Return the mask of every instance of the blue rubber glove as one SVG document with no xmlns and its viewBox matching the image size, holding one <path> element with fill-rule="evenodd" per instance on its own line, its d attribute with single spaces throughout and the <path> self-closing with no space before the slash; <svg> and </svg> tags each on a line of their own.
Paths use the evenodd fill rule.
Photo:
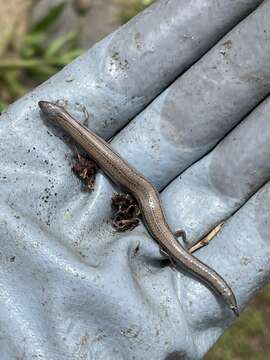
<svg viewBox="0 0 270 360">
<path fill-rule="evenodd" d="M 164 265 L 164 258 L 142 223 L 129 233 L 118 233 L 110 225 L 112 194 L 119 189 L 101 172 L 97 174 L 94 192 L 81 192 L 81 184 L 69 168 L 75 150 L 72 141 L 62 131 L 43 121 L 37 104 L 39 100 L 60 101 L 76 117 L 83 121 L 86 111 L 90 114 L 87 126 L 106 139 L 113 137 L 111 145 L 132 165 L 146 176 L 161 192 L 161 197 L 168 220 L 173 230 L 185 228 L 190 247 L 225 220 L 221 231 L 209 244 L 195 254 L 224 277 L 234 291 L 241 309 L 269 279 L 270 261 L 270 182 L 269 148 L 270 74 L 269 52 L 270 48 L 270 1 L 240 0 L 205 1 L 165 0 L 156 3 L 117 31 L 106 38 L 41 86 L 9 107 L 0 117 L 0 195 L 1 216 L 0 225 L 0 338 L 1 360 L 10 360 L 15 358 L 57 360 L 75 359 L 138 360 L 149 358 L 160 359 L 200 359 L 235 318 L 233 313 L 203 284 L 185 273 Z"/>
</svg>

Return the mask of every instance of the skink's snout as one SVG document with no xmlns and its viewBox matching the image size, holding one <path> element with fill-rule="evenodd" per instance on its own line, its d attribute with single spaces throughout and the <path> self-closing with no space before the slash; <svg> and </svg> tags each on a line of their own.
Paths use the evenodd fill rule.
<svg viewBox="0 0 270 360">
<path fill-rule="evenodd" d="M 47 101 L 39 101 L 38 104 L 43 113 L 50 118 L 51 118 L 55 117 L 59 115 L 61 111 L 61 108 L 57 105 L 51 102 Z"/>
</svg>

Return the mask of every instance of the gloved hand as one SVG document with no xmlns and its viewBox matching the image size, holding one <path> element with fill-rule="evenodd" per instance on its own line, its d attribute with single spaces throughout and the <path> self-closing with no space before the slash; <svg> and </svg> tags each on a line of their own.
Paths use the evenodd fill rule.
<svg viewBox="0 0 270 360">
<path fill-rule="evenodd" d="M 218 224 L 225 221 L 223 228 L 208 246 L 194 254 L 223 276 L 234 291 L 241 309 L 269 279 L 270 259 L 270 182 L 270 144 L 269 114 L 270 70 L 269 54 L 270 46 L 270 1 L 252 0 L 193 1 L 165 0 L 156 3 L 137 17 L 101 42 L 34 91 L 10 106 L 0 119 L 1 186 L 0 257 L 1 280 L 0 333 L 1 360 L 18 358 L 55 360 L 78 359 L 200 359 L 235 318 L 224 302 L 203 284 L 185 273 L 164 265 L 164 258 L 143 224 L 128 233 L 118 233 L 111 226 L 111 196 L 118 189 L 102 172 L 98 172 L 94 192 L 81 192 L 81 184 L 71 171 L 70 164 L 75 148 L 66 133 L 43 121 L 37 104 L 39 100 L 61 101 L 74 116 L 83 120 L 86 110 L 90 114 L 87 126 L 106 139 L 114 137 L 111 144 L 128 162 L 141 172 L 159 189 L 168 221 L 173 230 L 185 228 L 190 247 Z"/>
</svg>

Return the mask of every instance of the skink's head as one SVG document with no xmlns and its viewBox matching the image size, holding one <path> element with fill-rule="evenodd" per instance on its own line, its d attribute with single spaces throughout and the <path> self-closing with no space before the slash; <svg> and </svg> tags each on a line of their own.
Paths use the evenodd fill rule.
<svg viewBox="0 0 270 360">
<path fill-rule="evenodd" d="M 60 106 L 48 101 L 39 101 L 38 104 L 43 113 L 49 118 L 54 118 L 59 116 L 63 110 L 62 109 Z"/>
</svg>

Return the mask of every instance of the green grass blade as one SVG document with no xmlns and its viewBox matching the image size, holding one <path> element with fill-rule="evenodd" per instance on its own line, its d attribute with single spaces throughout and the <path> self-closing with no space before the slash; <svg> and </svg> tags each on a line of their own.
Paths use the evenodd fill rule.
<svg viewBox="0 0 270 360">
<path fill-rule="evenodd" d="M 62 13 L 66 4 L 66 2 L 63 2 L 51 8 L 47 14 L 42 18 L 32 27 L 31 32 L 31 33 L 42 32 L 43 32 L 49 29 L 58 19 Z"/>
</svg>

